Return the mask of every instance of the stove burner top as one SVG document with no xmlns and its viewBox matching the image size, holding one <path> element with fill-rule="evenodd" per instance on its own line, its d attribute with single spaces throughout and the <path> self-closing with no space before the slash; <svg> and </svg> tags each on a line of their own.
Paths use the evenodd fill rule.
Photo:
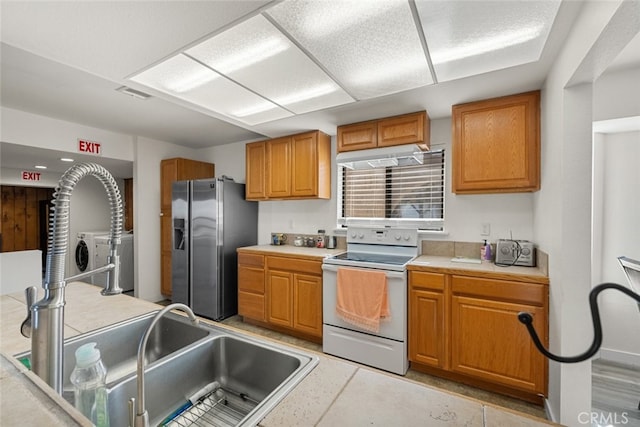
<svg viewBox="0 0 640 427">
<path fill-rule="evenodd" d="M 403 256 L 380 254 L 366 253 L 350 252 L 346 252 L 332 257 L 334 259 L 351 261 L 376 263 L 396 265 L 403 265 L 410 261 L 413 257 L 409 256 Z"/>
</svg>

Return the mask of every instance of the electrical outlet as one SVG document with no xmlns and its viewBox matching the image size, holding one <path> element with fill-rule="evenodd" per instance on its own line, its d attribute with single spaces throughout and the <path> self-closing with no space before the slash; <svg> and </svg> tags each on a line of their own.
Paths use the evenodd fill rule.
<svg viewBox="0 0 640 427">
<path fill-rule="evenodd" d="M 491 227 L 489 223 L 483 223 L 482 226 L 481 236 L 489 236 L 490 234 L 490 229 Z"/>
</svg>

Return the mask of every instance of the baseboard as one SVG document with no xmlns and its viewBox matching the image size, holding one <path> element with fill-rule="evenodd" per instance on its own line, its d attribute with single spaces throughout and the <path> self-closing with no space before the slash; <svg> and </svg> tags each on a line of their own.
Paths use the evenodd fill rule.
<svg viewBox="0 0 640 427">
<path fill-rule="evenodd" d="M 544 399 L 544 409 L 548 420 L 555 423 L 559 423 L 554 414 L 548 399 Z"/>
<path fill-rule="evenodd" d="M 600 359 L 635 366 L 640 366 L 640 354 L 633 353 L 616 350 L 601 348 L 599 352 Z"/>
</svg>

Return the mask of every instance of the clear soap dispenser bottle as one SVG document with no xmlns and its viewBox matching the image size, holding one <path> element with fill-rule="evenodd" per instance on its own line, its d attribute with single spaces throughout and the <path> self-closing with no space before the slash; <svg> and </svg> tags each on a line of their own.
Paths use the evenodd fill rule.
<svg viewBox="0 0 640 427">
<path fill-rule="evenodd" d="M 71 374 L 70 380 L 74 387 L 74 404 L 77 409 L 98 427 L 109 427 L 109 421 L 106 385 L 107 370 L 101 359 L 100 351 L 96 347 L 96 343 L 92 342 L 83 345 L 78 348 L 75 353 L 76 359 L 76 364 Z"/>
</svg>

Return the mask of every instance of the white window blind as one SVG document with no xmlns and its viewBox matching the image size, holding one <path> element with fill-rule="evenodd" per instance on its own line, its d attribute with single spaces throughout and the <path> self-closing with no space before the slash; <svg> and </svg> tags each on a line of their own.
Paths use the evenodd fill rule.
<svg viewBox="0 0 640 427">
<path fill-rule="evenodd" d="M 347 166 L 340 166 L 341 179 L 341 202 L 339 223 L 343 224 L 370 223 L 374 220 L 391 225 L 398 223 L 415 225 L 424 229 L 442 229 L 444 217 L 444 149 L 422 153 L 419 159 L 415 157 L 384 159 L 366 162 L 367 169 L 357 168 L 353 169 Z"/>
</svg>

